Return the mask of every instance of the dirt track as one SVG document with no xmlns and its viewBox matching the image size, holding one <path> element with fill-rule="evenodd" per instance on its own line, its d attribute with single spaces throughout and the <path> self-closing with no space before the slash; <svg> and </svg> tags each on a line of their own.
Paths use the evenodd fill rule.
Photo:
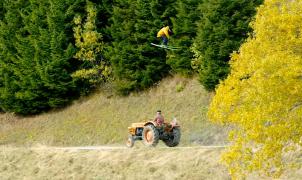
<svg viewBox="0 0 302 180">
<path fill-rule="evenodd" d="M 29 149 L 36 150 L 43 149 L 47 149 L 47 148 L 55 150 L 96 150 L 100 151 L 115 150 L 124 150 L 128 149 L 130 150 L 132 148 L 128 148 L 125 146 L 84 146 L 66 147 L 62 147 L 48 146 L 42 147 L 29 147 Z M 224 148 L 228 146 L 191 146 L 193 147 L 187 146 L 182 146 L 184 147 L 178 146 L 180 147 L 172 147 L 174 148 L 168 147 L 154 147 L 157 149 L 190 149 L 194 148 L 207 149 L 211 149 Z"/>
<path fill-rule="evenodd" d="M 36 150 L 43 150 L 47 149 L 52 150 L 94 150 L 98 151 L 123 150 L 129 150 L 143 147 L 143 145 L 139 144 L 141 145 L 135 146 L 133 148 L 129 148 L 125 146 L 118 145 L 110 146 L 109 145 L 105 146 L 61 146 L 63 147 L 57 146 L 46 146 L 42 145 L 32 146 L 26 147 L 25 145 L 24 147 L 20 146 L 0 146 L 0 151 L 1 149 L 10 150 L 8 149 L 15 150 L 19 149 Z M 158 146 L 150 149 L 153 149 L 177 149 L 197 149 L 195 148 L 204 149 L 223 149 L 227 147 L 229 147 L 225 145 L 213 145 L 209 146 L 180 146 L 174 147 Z"/>
</svg>

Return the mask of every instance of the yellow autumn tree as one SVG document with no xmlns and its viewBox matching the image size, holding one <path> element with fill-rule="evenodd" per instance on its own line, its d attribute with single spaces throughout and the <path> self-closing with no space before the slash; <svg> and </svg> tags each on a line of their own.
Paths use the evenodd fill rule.
<svg viewBox="0 0 302 180">
<path fill-rule="evenodd" d="M 102 42 L 102 37 L 101 33 L 97 32 L 96 22 L 97 10 L 94 3 L 87 1 L 86 9 L 87 15 L 85 22 L 80 15 L 75 16 L 74 21 L 75 27 L 73 28 L 75 41 L 75 45 L 79 50 L 74 57 L 79 60 L 83 61 L 84 68 L 81 69 L 72 74 L 73 77 L 77 79 L 84 79 L 93 85 L 103 81 L 108 78 L 111 72 L 111 68 L 108 66 L 108 62 L 106 62 L 102 54 L 104 44 Z"/>
<path fill-rule="evenodd" d="M 254 21 L 251 25 L 254 30 L 249 39 L 243 44 L 238 52 L 232 54 L 231 63 L 231 72 L 227 79 L 220 84 L 216 90 L 216 94 L 211 103 L 208 115 L 211 121 L 233 127 L 230 136 L 231 145 L 222 157 L 223 161 L 227 164 L 230 173 L 234 179 L 245 177 L 248 173 L 257 172 L 261 175 L 275 177 L 279 177 L 286 168 L 291 167 L 296 164 L 285 160 L 284 156 L 290 151 L 294 151 L 301 147 L 302 125 L 302 0 L 266 0 L 264 4 L 258 8 L 258 11 Z"/>
</svg>

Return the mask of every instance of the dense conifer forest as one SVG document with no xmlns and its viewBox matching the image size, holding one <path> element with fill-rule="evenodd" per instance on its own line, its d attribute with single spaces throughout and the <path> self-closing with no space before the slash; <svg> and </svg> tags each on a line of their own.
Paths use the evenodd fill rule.
<svg viewBox="0 0 302 180">
<path fill-rule="evenodd" d="M 256 7 L 261 4 L 260 0 L 247 1 L 243 0 L 236 0 L 229 2 L 221 0 L 210 1 L 190 0 L 167 0 L 163 1 L 153 0 L 90 0 L 47 0 L 43 1 L 37 0 L 28 1 L 24 0 L 13 1 L 5 0 L 0 2 L 0 109 L 6 112 L 14 112 L 20 114 L 34 114 L 54 108 L 60 108 L 82 95 L 89 94 L 93 90 L 109 83 L 117 94 L 124 95 L 149 88 L 167 75 L 180 74 L 187 76 L 199 74 L 201 85 L 211 92 L 220 80 L 224 79 L 229 71 L 229 54 L 237 50 L 251 30 L 248 25 L 256 11 Z M 157 31 L 168 25 L 173 32 L 168 45 L 179 47 L 179 50 L 168 50 L 149 45 L 150 43 L 161 44 L 161 39 L 157 37 Z"/>
</svg>

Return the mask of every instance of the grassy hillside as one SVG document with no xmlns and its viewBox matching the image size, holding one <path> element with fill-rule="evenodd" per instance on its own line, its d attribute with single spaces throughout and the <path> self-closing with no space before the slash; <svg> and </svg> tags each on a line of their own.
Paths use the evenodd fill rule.
<svg viewBox="0 0 302 180">
<path fill-rule="evenodd" d="M 33 144 L 58 145 L 89 145 L 112 144 L 123 144 L 127 136 L 127 127 L 133 122 L 145 121 L 154 117 L 156 110 L 161 109 L 167 121 L 170 121 L 175 116 L 182 127 L 182 136 L 181 145 L 196 144 L 204 144 L 202 145 L 215 144 L 219 145 L 225 144 L 226 130 L 207 122 L 206 113 L 211 95 L 204 90 L 196 79 L 188 79 L 177 77 L 164 79 L 155 87 L 147 91 L 137 94 L 133 94 L 128 97 L 118 97 L 107 91 L 103 91 L 82 99 L 76 102 L 69 107 L 61 110 L 31 117 L 17 117 L 11 114 L 4 114 L 0 115 L 0 144 L 30 145 Z"/>
<path fill-rule="evenodd" d="M 128 97 L 117 97 L 108 92 L 100 92 L 76 102 L 68 108 L 31 117 L 17 117 L 12 114 L 0 114 L 0 165 L 0 179 L 155 179 L 230 179 L 225 167 L 219 163 L 219 156 L 224 149 L 219 148 L 213 149 L 203 149 L 199 147 L 185 148 L 164 148 L 163 142 L 156 148 L 147 148 L 138 142 L 135 147 L 131 149 L 101 150 L 65 150 L 48 147 L 50 145 L 60 146 L 95 145 L 107 144 L 121 146 L 127 137 L 127 126 L 132 122 L 143 121 L 153 117 L 157 109 L 161 109 L 167 119 L 177 118 L 182 126 L 183 137 L 182 135 L 181 145 L 192 145 L 196 144 L 211 145 L 221 145 L 226 144 L 226 129 L 207 123 L 206 112 L 211 95 L 204 91 L 196 79 L 186 79 L 178 77 L 164 79 L 157 87 L 142 93 L 132 95 Z M 302 175 L 301 169 L 294 171 L 287 171 L 280 179 L 299 179 Z M 302 164 L 302 155 L 299 151 L 297 154 L 291 154 L 284 159 L 294 159 L 297 164 Z M 26 145 L 43 144 L 48 146 L 34 146 L 26 149 Z M 251 175 L 248 179 L 266 179 Z"/>
</svg>

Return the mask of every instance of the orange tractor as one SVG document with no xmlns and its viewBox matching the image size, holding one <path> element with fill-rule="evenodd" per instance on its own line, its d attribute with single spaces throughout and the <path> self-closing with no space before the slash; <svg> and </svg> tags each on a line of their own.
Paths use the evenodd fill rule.
<svg viewBox="0 0 302 180">
<path fill-rule="evenodd" d="M 152 121 L 149 121 L 141 123 L 132 123 L 130 127 L 128 127 L 129 132 L 129 136 L 126 145 L 129 147 L 133 147 L 135 141 L 138 140 L 142 140 L 145 145 L 150 147 L 154 147 L 158 144 L 159 140 L 162 140 L 166 145 L 170 147 L 174 147 L 178 145 L 179 144 L 181 135 L 180 127 L 177 123 L 175 118 L 171 123 L 163 123 L 163 125 L 162 126 L 158 126 L 156 122 Z"/>
</svg>

